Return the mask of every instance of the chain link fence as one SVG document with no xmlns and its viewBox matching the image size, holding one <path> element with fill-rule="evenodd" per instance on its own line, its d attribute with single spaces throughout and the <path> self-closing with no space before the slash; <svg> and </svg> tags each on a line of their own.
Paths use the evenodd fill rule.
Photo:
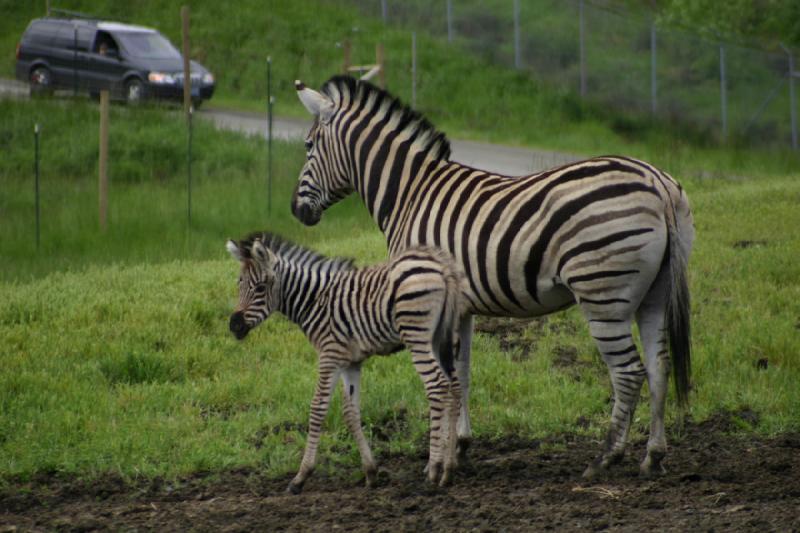
<svg viewBox="0 0 800 533">
<path fill-rule="evenodd" d="M 651 116 L 666 127 L 690 127 L 707 140 L 719 142 L 735 141 L 750 145 L 799 146 L 794 87 L 800 75 L 794 68 L 792 52 L 787 48 L 768 49 L 745 45 L 658 24 L 651 14 L 622 11 L 596 0 L 350 0 L 363 14 L 382 19 L 384 23 L 414 32 L 427 32 L 494 63 L 522 70 L 555 88 L 575 92 L 585 99 L 636 116 Z"/>
</svg>

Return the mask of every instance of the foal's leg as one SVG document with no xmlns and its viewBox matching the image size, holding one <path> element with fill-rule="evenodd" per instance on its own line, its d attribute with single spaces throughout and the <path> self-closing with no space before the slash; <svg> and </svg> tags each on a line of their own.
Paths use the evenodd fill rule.
<svg viewBox="0 0 800 533">
<path fill-rule="evenodd" d="M 443 464 L 443 456 L 446 437 L 443 431 L 443 426 L 447 424 L 448 409 L 449 383 L 441 370 L 438 362 L 431 352 L 429 344 L 426 348 L 408 343 L 412 356 L 412 361 L 417 372 L 422 380 L 426 390 L 426 395 L 429 402 L 430 422 L 430 443 L 429 460 L 426 469 L 429 482 L 436 483 L 439 479 Z"/>
<path fill-rule="evenodd" d="M 296 495 L 302 491 L 303 485 L 315 467 L 316 456 L 322 425 L 327 413 L 335 386 L 342 369 L 342 365 L 336 361 L 336 356 L 321 354 L 319 362 L 319 377 L 314 397 L 311 404 L 311 409 L 306 447 L 299 471 L 286 490 Z"/>
<path fill-rule="evenodd" d="M 457 376 L 453 375 L 450 380 L 449 393 L 447 396 L 447 404 L 446 413 L 444 418 L 445 422 L 442 433 L 444 438 L 443 452 L 444 456 L 444 468 L 440 482 L 440 487 L 449 484 L 453 473 L 457 467 L 458 462 L 457 451 L 457 426 L 462 395 L 460 385 Z"/>
<path fill-rule="evenodd" d="M 346 423 L 357 444 L 360 454 L 367 487 L 373 487 L 376 480 L 376 466 L 367 440 L 364 435 L 361 424 L 360 407 L 360 383 L 361 369 L 360 364 L 354 364 L 344 369 L 342 373 L 343 399 L 343 410 Z"/>
</svg>

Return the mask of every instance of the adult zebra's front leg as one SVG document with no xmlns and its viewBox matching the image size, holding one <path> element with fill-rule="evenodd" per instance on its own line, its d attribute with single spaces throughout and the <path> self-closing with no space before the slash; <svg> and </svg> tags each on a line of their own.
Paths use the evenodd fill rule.
<svg viewBox="0 0 800 533">
<path fill-rule="evenodd" d="M 584 307 L 584 311 L 588 318 L 591 333 L 609 369 L 614 396 L 610 427 L 605 442 L 603 452 L 588 466 L 583 475 L 586 478 L 590 478 L 622 459 L 632 420 L 642 385 L 646 376 L 646 370 L 640 358 L 632 336 L 630 319 L 599 318 Z"/>
<path fill-rule="evenodd" d="M 354 364 L 344 369 L 342 373 L 343 399 L 343 409 L 345 421 L 357 444 L 360 454 L 367 487 L 374 487 L 376 479 L 376 466 L 368 443 L 361 426 L 360 405 L 360 379 L 361 371 L 360 364 Z"/>
<path fill-rule="evenodd" d="M 311 411 L 309 419 L 307 442 L 304 454 L 299 471 L 288 486 L 287 491 L 297 495 L 302 491 L 304 483 L 314 470 L 321 429 L 329 408 L 335 386 L 344 365 L 337 360 L 336 356 L 321 354 L 319 361 L 319 374 L 315 394 L 311 404 Z"/>
</svg>

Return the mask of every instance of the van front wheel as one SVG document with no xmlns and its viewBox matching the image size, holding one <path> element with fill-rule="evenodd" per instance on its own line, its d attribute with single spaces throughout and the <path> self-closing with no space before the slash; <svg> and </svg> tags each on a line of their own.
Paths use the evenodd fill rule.
<svg viewBox="0 0 800 533">
<path fill-rule="evenodd" d="M 128 104 L 139 104 L 144 98 L 144 92 L 145 90 L 143 82 L 137 78 L 134 78 L 127 81 L 125 85 L 125 98 Z"/>
</svg>

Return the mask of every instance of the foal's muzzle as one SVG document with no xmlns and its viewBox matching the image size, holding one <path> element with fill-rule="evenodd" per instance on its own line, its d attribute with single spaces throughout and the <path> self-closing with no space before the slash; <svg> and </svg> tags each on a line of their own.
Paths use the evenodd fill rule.
<svg viewBox="0 0 800 533">
<path fill-rule="evenodd" d="M 239 340 L 244 339 L 248 333 L 250 328 L 247 325 L 244 319 L 244 316 L 242 312 L 238 312 L 231 315 L 229 325 L 230 330 L 235 336 Z"/>
</svg>

